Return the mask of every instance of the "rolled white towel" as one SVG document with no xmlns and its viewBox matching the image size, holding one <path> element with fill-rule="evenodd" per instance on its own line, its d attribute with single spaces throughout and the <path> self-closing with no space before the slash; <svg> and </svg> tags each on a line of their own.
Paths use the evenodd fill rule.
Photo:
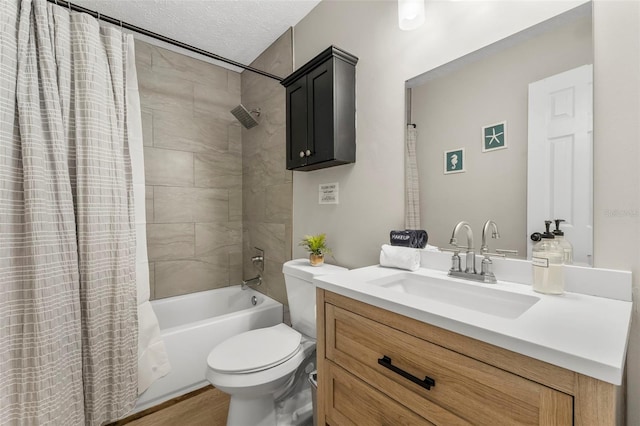
<svg viewBox="0 0 640 426">
<path fill-rule="evenodd" d="M 386 244 L 381 246 L 380 257 L 380 266 L 389 267 L 414 271 L 420 268 L 420 253 L 418 249 L 416 249 L 398 246 L 393 246 Z"/>
</svg>

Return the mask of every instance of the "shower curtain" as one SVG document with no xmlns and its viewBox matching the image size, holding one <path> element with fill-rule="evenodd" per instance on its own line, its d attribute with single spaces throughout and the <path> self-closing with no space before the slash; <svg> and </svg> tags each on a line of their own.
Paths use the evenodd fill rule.
<svg viewBox="0 0 640 426">
<path fill-rule="evenodd" d="M 419 192 L 419 178 L 417 164 L 417 154 L 416 150 L 417 136 L 417 130 L 414 125 L 411 124 L 407 125 L 406 139 L 405 162 L 405 229 L 420 229 L 420 215 Z"/>
<path fill-rule="evenodd" d="M 102 27 L 89 15 L 73 13 L 42 0 L 0 0 L 0 188 L 0 424 L 76 425 L 101 424 L 123 417 L 133 408 L 138 392 L 138 310 L 136 280 L 136 232 L 128 121 L 133 113 L 127 110 L 127 57 L 129 40 L 118 29 Z"/>
<path fill-rule="evenodd" d="M 135 221 L 137 246 L 136 265 L 136 273 L 138 312 L 138 393 L 144 392 L 154 381 L 170 372 L 171 368 L 165 346 L 161 336 L 157 318 L 150 303 L 149 269 L 146 240 L 145 186 L 144 159 L 141 114 L 135 58 L 133 36 L 128 35 L 128 47 L 126 81 L 127 93 L 127 120 L 135 206 Z"/>
</svg>

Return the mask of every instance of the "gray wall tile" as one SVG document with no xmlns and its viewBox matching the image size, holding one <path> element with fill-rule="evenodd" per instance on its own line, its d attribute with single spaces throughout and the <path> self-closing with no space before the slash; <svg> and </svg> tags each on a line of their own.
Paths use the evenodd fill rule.
<svg viewBox="0 0 640 426">
<path fill-rule="evenodd" d="M 285 90 L 278 82 L 247 72 L 242 72 L 242 103 L 248 107 L 261 107 L 260 125 L 249 130 L 242 128 L 243 179 L 243 270 L 245 277 L 253 273 L 253 268 L 249 260 L 254 246 L 262 247 L 265 251 L 265 263 L 264 286 L 257 289 L 286 304 L 287 303 L 282 264 L 291 258 L 292 172 L 286 170 L 285 156 L 286 140 Z M 262 54 L 252 65 L 278 75 L 286 76 L 292 72 L 292 55 L 291 32 L 287 31 Z"/>
<path fill-rule="evenodd" d="M 160 298 L 229 285 L 231 277 L 237 285 L 242 278 L 242 154 L 240 126 L 228 110 L 240 103 L 240 74 L 142 42 L 136 42 L 139 84 L 143 111 L 143 126 L 147 183 L 146 192 L 148 253 L 151 260 L 150 269 L 151 298 Z M 198 85 L 201 113 L 195 110 L 194 85 Z"/>
<path fill-rule="evenodd" d="M 154 218 L 153 210 L 154 208 L 153 204 L 154 198 L 154 187 L 147 185 L 145 188 L 145 197 L 146 223 L 154 223 Z"/>
<path fill-rule="evenodd" d="M 195 186 L 199 187 L 222 188 L 233 188 L 242 189 L 242 158 L 241 153 L 235 152 L 222 152 L 224 153 L 206 154 L 196 154 L 194 163 L 195 173 Z"/>
<path fill-rule="evenodd" d="M 285 253 L 286 242 L 285 241 L 286 230 L 284 224 L 269 223 L 261 222 L 251 222 L 244 225 L 248 227 L 251 242 L 250 246 L 259 247 L 265 251 L 265 258 L 267 258 L 282 263 L 290 259 L 290 254 Z"/>
<path fill-rule="evenodd" d="M 243 182 L 246 182 L 246 186 L 253 188 L 265 187 L 272 185 L 278 185 L 285 182 L 285 176 L 287 175 L 285 153 L 286 149 L 282 147 L 272 147 L 261 151 L 253 155 L 243 155 Z"/>
<path fill-rule="evenodd" d="M 172 77 L 163 75 L 156 73 L 151 70 L 142 69 L 138 71 L 138 77 L 141 106 L 146 109 L 166 111 L 172 112 L 189 111 L 193 111 L 193 82 L 181 79 L 177 76 Z"/>
<path fill-rule="evenodd" d="M 228 150 L 231 152 L 235 152 L 242 153 L 243 149 L 242 142 L 242 135 L 241 126 L 236 120 L 228 126 L 229 143 Z"/>
<path fill-rule="evenodd" d="M 194 166 L 193 153 L 189 152 L 161 149 L 150 147 L 145 147 L 144 151 L 145 173 L 145 177 L 147 185 L 193 186 L 194 182 Z"/>
<path fill-rule="evenodd" d="M 191 110 L 176 112 L 169 112 L 159 111 L 154 113 L 154 147 L 173 149 L 199 153 L 206 152 L 226 152 L 229 147 L 229 138 L 228 127 L 233 117 L 224 118 L 207 113 L 198 113 Z"/>
<path fill-rule="evenodd" d="M 252 188 L 245 183 L 243 183 L 243 189 L 242 193 L 243 199 L 242 206 L 243 220 L 250 222 L 261 222 L 265 220 L 266 202 L 266 193 L 264 188 Z M 248 178 L 245 174 L 244 179 Z"/>
<path fill-rule="evenodd" d="M 231 72 L 233 71 L 228 71 L 228 78 L 227 82 L 228 86 L 227 88 L 228 92 L 234 95 L 241 96 L 241 73 Z"/>
<path fill-rule="evenodd" d="M 265 263 L 264 282 L 267 295 L 272 298 L 286 305 L 288 304 L 286 287 L 282 270 L 283 263 L 271 260 L 267 260 Z"/>
<path fill-rule="evenodd" d="M 151 262 L 149 264 L 149 271 L 150 291 L 150 300 L 156 299 L 155 298 L 155 263 Z"/>
<path fill-rule="evenodd" d="M 178 75 L 180 78 L 226 91 L 228 87 L 228 73 L 233 72 L 200 60 L 158 47 L 152 46 L 153 69 L 156 74 L 172 76 Z"/>
<path fill-rule="evenodd" d="M 242 211 L 243 211 L 243 189 L 230 189 L 229 192 L 229 217 L 228 217 L 230 221 L 239 221 L 243 219 Z"/>
<path fill-rule="evenodd" d="M 143 146 L 153 146 L 153 114 L 151 110 L 142 110 L 141 115 L 142 122 L 143 140 Z"/>
<path fill-rule="evenodd" d="M 284 88 L 276 81 L 247 72 L 237 73 L 141 42 L 136 42 L 143 118 L 145 160 L 147 164 L 147 213 L 151 285 L 152 298 L 166 297 L 234 284 L 256 274 L 249 259 L 256 245 L 266 250 L 265 286 L 258 289 L 286 304 L 286 293 L 281 268 L 291 255 L 291 193 L 292 173 L 285 170 L 285 117 Z M 286 76 L 292 71 L 291 34 L 289 30 L 260 56 L 253 64 L 277 75 Z M 261 107 L 260 125 L 250 130 L 243 129 L 229 111 L 242 102 L 248 108 Z"/>
<path fill-rule="evenodd" d="M 231 120 L 235 118 L 229 111 L 239 104 L 238 95 L 234 93 L 230 93 L 225 89 L 220 89 L 202 84 L 194 83 L 194 109 L 199 112 L 206 112 L 216 114 L 216 116 Z"/>
<path fill-rule="evenodd" d="M 166 260 L 187 259 L 195 257 L 195 232 L 193 223 L 184 223 L 182 224 L 147 224 L 147 233 L 148 255 L 150 261 Z"/>
<path fill-rule="evenodd" d="M 245 277 L 243 277 L 243 271 L 242 258 L 243 252 L 241 247 L 238 252 L 229 253 L 229 285 L 239 285 Z M 251 278 L 250 276 L 245 278 Z"/>
<path fill-rule="evenodd" d="M 221 221 L 209 223 L 195 223 L 195 255 L 198 257 L 210 256 L 216 254 L 222 254 L 237 253 L 242 251 L 242 222 L 236 222 Z"/>
<path fill-rule="evenodd" d="M 162 298 L 200 291 L 223 287 L 227 286 L 229 281 L 229 274 L 228 265 L 218 265 L 200 260 L 177 260 L 175 261 L 163 261 L 155 262 L 155 298 Z"/>
<path fill-rule="evenodd" d="M 137 70 L 144 69 L 151 69 L 152 65 L 152 46 L 149 44 L 138 40 L 134 40 L 135 48 L 135 54 L 136 68 Z"/>
<path fill-rule="evenodd" d="M 266 203 L 265 208 L 265 219 L 270 222 L 285 223 L 290 223 L 292 216 L 293 197 L 292 192 L 292 186 L 289 182 L 277 185 L 269 186 L 266 189 L 266 195 L 265 199 Z"/>
<path fill-rule="evenodd" d="M 228 218 L 229 206 L 229 196 L 227 190 L 203 188 L 191 188 L 167 187 L 157 186 L 154 190 L 154 219 L 156 223 L 174 223 L 197 222 L 203 223 L 215 221 L 218 218 Z"/>
<path fill-rule="evenodd" d="M 147 223 L 153 223 L 153 186 L 146 185 L 144 193 L 146 195 L 144 196 L 145 200 L 145 211 L 147 215 Z"/>
</svg>

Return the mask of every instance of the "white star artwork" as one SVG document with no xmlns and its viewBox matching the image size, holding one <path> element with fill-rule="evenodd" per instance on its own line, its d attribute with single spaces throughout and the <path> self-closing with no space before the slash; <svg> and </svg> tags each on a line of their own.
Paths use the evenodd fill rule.
<svg viewBox="0 0 640 426">
<path fill-rule="evenodd" d="M 505 120 L 501 122 L 482 127 L 482 151 L 487 152 L 507 148 L 507 138 L 506 134 L 507 130 L 507 124 Z"/>
</svg>

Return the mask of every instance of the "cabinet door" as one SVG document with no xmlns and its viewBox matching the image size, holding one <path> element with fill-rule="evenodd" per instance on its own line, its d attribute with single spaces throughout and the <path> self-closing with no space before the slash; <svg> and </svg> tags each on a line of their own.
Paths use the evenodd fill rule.
<svg viewBox="0 0 640 426">
<path fill-rule="evenodd" d="M 363 425 L 372 426 L 395 425 L 418 426 L 434 426 L 429 422 L 410 410 L 369 386 L 346 371 L 330 362 L 325 361 L 328 378 L 325 398 L 328 403 L 327 422 L 333 425 L 347 425 L 356 426 Z"/>
<path fill-rule="evenodd" d="M 307 122 L 307 76 L 303 76 L 286 88 L 287 126 L 286 143 L 287 141 L 287 169 L 292 169 L 306 165 L 307 161 L 307 157 L 305 154 L 307 150 L 308 127 Z"/>
<path fill-rule="evenodd" d="M 325 304 L 326 326 L 326 358 L 352 373 L 364 382 L 437 425 L 473 424 L 478 425 L 528 425 L 563 426 L 572 425 L 573 400 L 571 396 L 418 338 L 372 319 L 364 317 L 336 306 Z M 419 385 L 428 378 L 432 379 L 431 388 Z"/>
<path fill-rule="evenodd" d="M 307 148 L 310 152 L 310 156 L 307 160 L 307 164 L 313 164 L 328 161 L 334 159 L 334 117 L 335 113 L 334 102 L 334 72 L 333 67 L 334 59 L 329 59 L 309 73 L 307 77 L 308 109 L 308 127 Z"/>
</svg>

